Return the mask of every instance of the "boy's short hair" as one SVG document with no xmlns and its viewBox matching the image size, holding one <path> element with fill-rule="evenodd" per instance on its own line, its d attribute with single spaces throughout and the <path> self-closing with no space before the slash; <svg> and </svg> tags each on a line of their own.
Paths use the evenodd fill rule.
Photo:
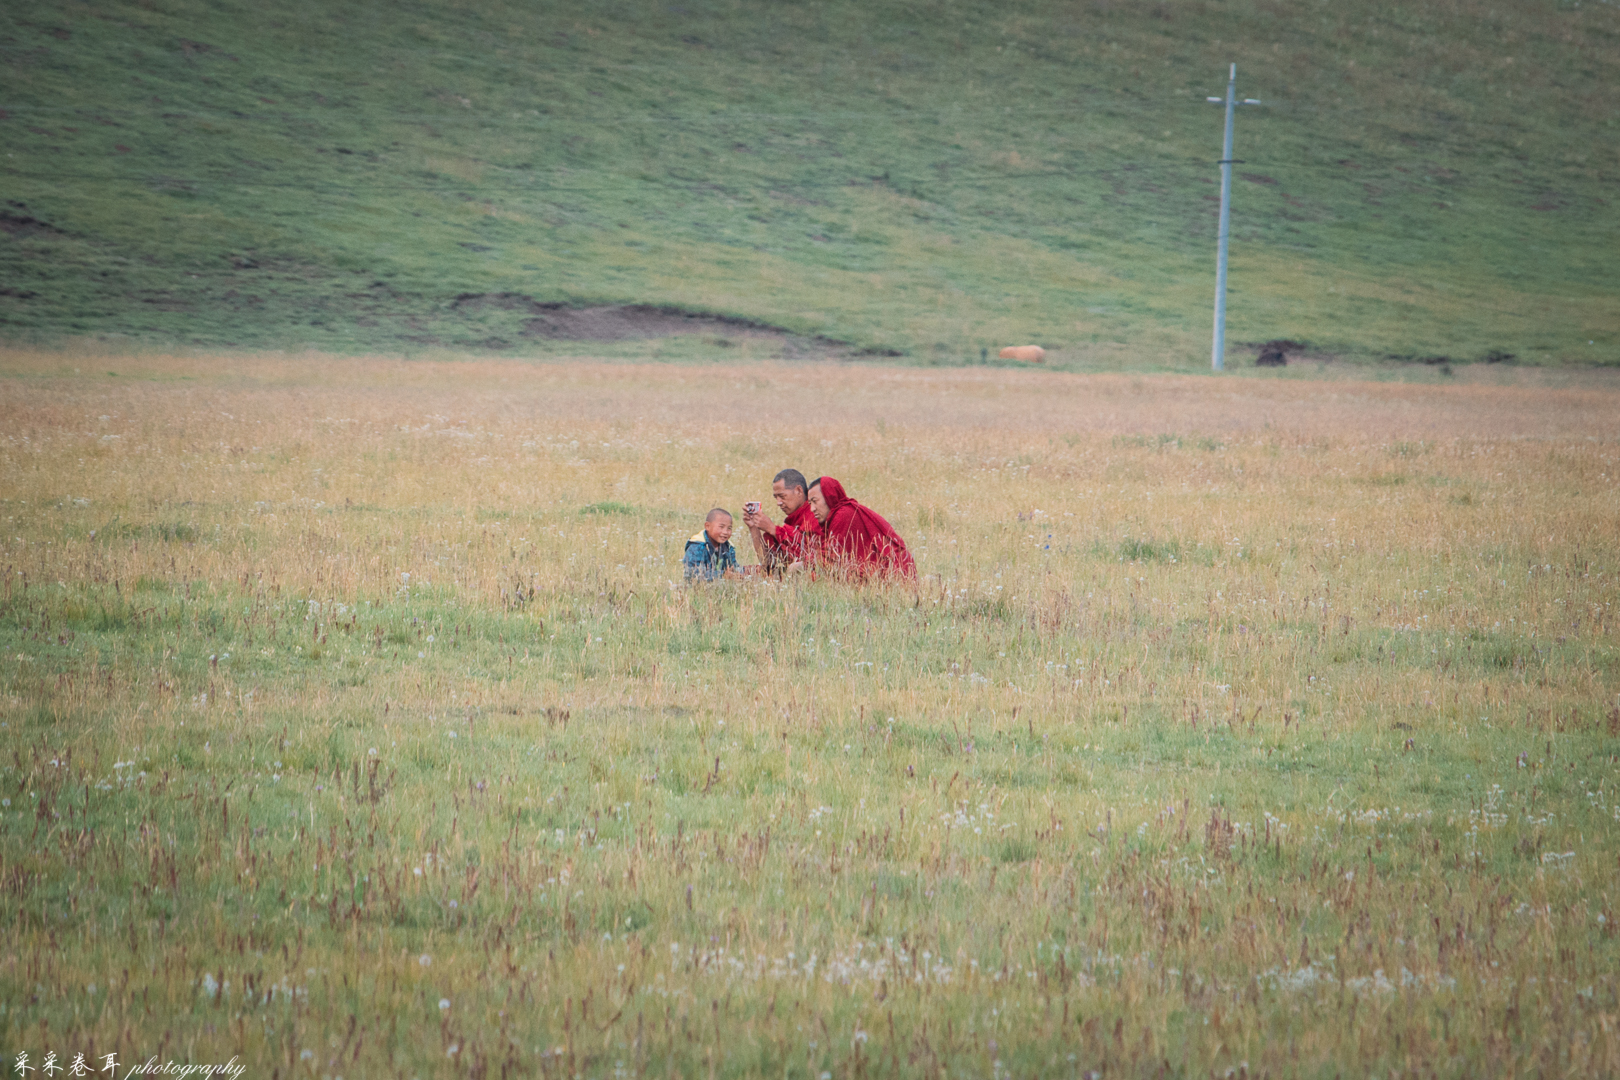
<svg viewBox="0 0 1620 1080">
<path fill-rule="evenodd" d="M 713 507 L 708 513 L 705 519 L 706 524 L 713 521 L 718 517 L 723 516 L 729 518 L 734 517 L 731 513 L 723 508 L 717 507 Z"/>
<path fill-rule="evenodd" d="M 781 470 L 773 479 L 773 483 L 780 480 L 790 490 L 796 487 L 807 493 L 808 487 L 805 476 L 798 469 L 789 468 Z"/>
</svg>

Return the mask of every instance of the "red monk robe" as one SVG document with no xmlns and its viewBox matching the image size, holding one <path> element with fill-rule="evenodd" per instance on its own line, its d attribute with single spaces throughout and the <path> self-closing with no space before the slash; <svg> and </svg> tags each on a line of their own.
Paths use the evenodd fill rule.
<svg viewBox="0 0 1620 1080">
<path fill-rule="evenodd" d="M 767 560 L 774 568 L 784 569 L 793 562 L 808 562 L 813 558 L 815 545 L 821 536 L 822 530 L 809 502 L 805 501 L 786 517 L 785 523 L 772 531 L 761 533 L 766 549 Z"/>
<path fill-rule="evenodd" d="M 847 495 L 838 480 L 823 476 L 818 482 L 829 515 L 822 525 L 822 537 L 818 562 L 857 579 L 894 576 L 915 579 L 916 567 L 903 539 L 883 517 Z"/>
</svg>

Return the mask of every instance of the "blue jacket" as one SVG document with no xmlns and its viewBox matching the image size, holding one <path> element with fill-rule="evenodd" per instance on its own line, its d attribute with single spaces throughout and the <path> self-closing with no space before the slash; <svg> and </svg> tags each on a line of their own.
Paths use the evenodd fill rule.
<svg viewBox="0 0 1620 1080">
<path fill-rule="evenodd" d="M 702 531 L 687 542 L 683 559 L 685 579 L 714 580 L 722 577 L 727 570 L 736 571 L 738 567 L 735 547 L 729 542 L 722 546 L 717 546 L 710 541 L 706 532 Z"/>
</svg>

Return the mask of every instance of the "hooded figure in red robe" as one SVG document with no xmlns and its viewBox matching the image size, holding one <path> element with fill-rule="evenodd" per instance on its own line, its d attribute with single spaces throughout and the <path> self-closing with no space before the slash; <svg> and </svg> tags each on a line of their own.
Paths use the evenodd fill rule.
<svg viewBox="0 0 1620 1080">
<path fill-rule="evenodd" d="M 823 525 L 818 564 L 857 580 L 890 577 L 916 578 L 916 567 L 903 539 L 883 517 L 847 495 L 838 480 L 823 476 L 810 488 L 810 501 Z"/>
</svg>

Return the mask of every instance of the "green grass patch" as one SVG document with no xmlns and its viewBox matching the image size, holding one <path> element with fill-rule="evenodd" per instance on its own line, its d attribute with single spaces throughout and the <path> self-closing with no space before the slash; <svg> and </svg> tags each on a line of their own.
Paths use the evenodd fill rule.
<svg viewBox="0 0 1620 1080">
<path fill-rule="evenodd" d="M 639 512 L 637 508 L 625 503 L 613 501 L 601 501 L 585 505 L 579 512 L 582 516 L 601 515 L 634 515 Z"/>
</svg>

